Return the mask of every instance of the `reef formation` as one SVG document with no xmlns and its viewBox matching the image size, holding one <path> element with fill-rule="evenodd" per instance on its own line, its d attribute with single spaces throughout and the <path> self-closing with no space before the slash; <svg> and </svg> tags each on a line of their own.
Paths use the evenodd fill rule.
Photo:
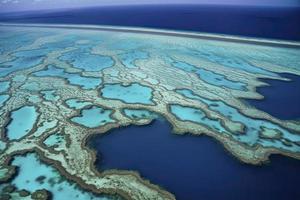
<svg viewBox="0 0 300 200">
<path fill-rule="evenodd" d="M 262 40 L 203 34 L 160 31 L 155 30 L 96 27 L 85 28 L 81 26 L 0 25 L 0 125 L 1 129 L 0 152 L 0 180 L 3 184 L 0 189 L 6 195 L 42 196 L 45 200 L 59 190 L 47 186 L 46 180 L 53 184 L 63 184 L 62 188 L 87 198 L 112 199 L 116 198 L 135 199 L 175 199 L 175 196 L 162 188 L 142 178 L 137 172 L 120 170 L 97 171 L 94 165 L 95 153 L 86 146 L 87 139 L 95 134 L 104 134 L 114 128 L 132 125 L 146 125 L 158 116 L 162 116 L 172 124 L 174 134 L 208 135 L 223 144 L 227 151 L 243 162 L 251 164 L 260 164 L 268 160 L 269 154 L 280 154 L 300 159 L 300 120 L 281 120 L 272 116 L 245 103 L 244 99 L 264 99 L 262 95 L 256 92 L 257 87 L 266 86 L 262 79 L 290 80 L 280 76 L 280 72 L 300 75 L 300 43 Z M 41 183 L 42 189 L 38 187 L 27 188 L 20 177 L 24 176 L 24 171 L 40 164 L 41 176 L 26 178 Z M 74 182 L 91 193 L 84 192 L 67 181 Z M 59 171 L 49 170 L 39 159 Z M 112 196 L 97 196 L 97 194 L 107 194 Z M 30 162 L 32 167 L 23 164 Z M 9 184 L 18 186 L 17 190 Z M 60 181 L 56 179 L 61 174 Z"/>
</svg>

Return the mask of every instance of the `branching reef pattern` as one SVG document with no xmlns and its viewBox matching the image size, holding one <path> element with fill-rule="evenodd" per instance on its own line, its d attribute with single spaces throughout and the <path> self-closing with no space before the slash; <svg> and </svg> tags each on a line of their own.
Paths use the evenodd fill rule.
<svg viewBox="0 0 300 200">
<path fill-rule="evenodd" d="M 114 194 L 126 199 L 175 199 L 174 195 L 160 187 L 144 179 L 136 172 L 120 170 L 97 171 L 94 165 L 95 153 L 86 146 L 87 139 L 94 134 L 104 134 L 111 129 L 132 124 L 145 126 L 158 116 L 162 116 L 172 124 L 174 134 L 183 134 L 188 133 L 196 135 L 205 134 L 220 142 L 228 152 L 243 162 L 251 164 L 259 164 L 268 160 L 269 154 L 280 154 L 300 159 L 300 122 L 296 120 L 280 120 L 245 103 L 244 99 L 264 99 L 255 89 L 266 85 L 261 78 L 288 81 L 280 73 L 291 73 L 300 76 L 300 51 L 299 44 L 291 42 L 282 46 L 280 41 L 260 41 L 246 42 L 245 38 L 238 39 L 234 42 L 231 37 L 219 36 L 214 39 L 207 39 L 208 35 L 193 34 L 191 38 L 177 34 L 153 34 L 146 31 L 128 31 L 121 27 L 119 31 L 68 27 L 27 26 L 23 27 L 3 25 L 0 28 L 0 123 L 1 130 L 0 151 L 0 179 L 5 185 L 13 181 L 18 187 L 27 186 L 18 182 L 23 171 L 31 168 L 21 163 L 40 163 L 40 169 L 49 175 L 45 177 L 30 177 L 44 184 L 43 180 L 49 180 L 62 174 L 68 180 L 54 181 L 73 191 L 80 190 L 76 187 L 68 186 L 67 181 L 74 182 L 91 193 L 81 192 L 86 198 L 116 198 Z M 45 184 L 46 190 L 28 191 L 34 195 L 48 195 L 48 190 Z M 49 164 L 55 168 L 51 172 L 44 163 Z M 0 190 L 9 190 L 9 186 L 1 186 Z M 112 196 L 94 196 L 98 194 L 107 194 Z M 30 195 L 22 191 L 18 195 Z M 19 166 L 18 174 L 15 166 Z"/>
</svg>

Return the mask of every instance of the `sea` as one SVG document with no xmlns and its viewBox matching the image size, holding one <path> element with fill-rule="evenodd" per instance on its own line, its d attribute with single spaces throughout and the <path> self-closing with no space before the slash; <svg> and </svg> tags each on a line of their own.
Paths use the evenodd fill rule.
<svg viewBox="0 0 300 200">
<path fill-rule="evenodd" d="M 265 38 L 269 38 L 291 40 L 300 40 L 300 7 L 272 7 L 236 6 L 206 5 L 196 6 L 198 5 L 147 5 L 141 6 L 138 5 L 134 6 L 112 6 L 72 9 L 32 11 L 9 13 L 3 11 L 0 15 L 0 22 L 29 23 L 43 23 L 78 24 L 111 25 L 140 27 L 157 28 L 203 32 L 236 35 Z"/>
<path fill-rule="evenodd" d="M 174 134 L 170 124 L 162 119 L 156 119 L 150 125 L 142 126 L 131 126 L 115 129 L 106 134 L 94 136 L 87 144 L 97 151 L 96 167 L 100 170 L 116 169 L 123 170 L 134 170 L 139 172 L 142 177 L 149 180 L 174 194 L 180 200 L 212 200 L 221 199 L 264 200 L 268 199 L 279 200 L 300 199 L 300 161 L 278 155 L 271 155 L 270 162 L 259 166 L 255 166 L 243 163 L 238 160 L 225 150 L 223 146 L 212 138 L 206 136 L 178 135 Z M 300 41 L 300 8 L 253 7 L 231 6 L 159 5 L 161 6 L 123 6 L 88 8 L 83 9 L 30 11 L 15 13 L 0 13 L 0 22 L 24 23 L 87 24 L 158 28 L 234 35 L 252 37 Z M 299 76 L 284 74 L 285 77 L 290 78 L 291 82 L 286 82 L 274 80 L 265 80 L 270 86 L 258 88 L 258 92 L 265 96 L 265 100 L 245 100 L 250 105 L 262 110 L 280 119 L 291 120 L 300 118 L 300 80 Z"/>
<path fill-rule="evenodd" d="M 299 188 L 300 182 L 300 161 L 290 158 L 277 155 L 271 155 L 269 163 L 257 166 L 246 164 L 241 162 L 227 152 L 222 144 L 207 136 L 179 135 L 172 133 L 171 125 L 166 121 L 162 119 L 158 119 L 149 125 L 143 126 L 132 126 L 115 129 L 103 135 L 97 135 L 91 138 L 88 143 L 89 147 L 97 151 L 96 167 L 101 171 L 110 169 L 129 170 L 133 170 L 139 172 L 142 177 L 151 181 L 151 183 L 156 184 L 174 194 L 178 200 L 216 200 L 220 199 L 233 200 L 264 200 L 268 199 L 277 200 L 292 200 L 300 199 L 300 192 Z"/>
</svg>

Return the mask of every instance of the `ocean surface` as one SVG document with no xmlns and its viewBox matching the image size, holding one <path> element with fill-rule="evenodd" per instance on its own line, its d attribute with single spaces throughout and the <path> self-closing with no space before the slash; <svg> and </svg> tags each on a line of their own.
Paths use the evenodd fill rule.
<svg viewBox="0 0 300 200">
<path fill-rule="evenodd" d="M 95 136 L 90 142 L 90 146 L 96 149 L 98 158 L 96 165 L 100 170 L 111 169 L 138 170 L 143 177 L 173 193 L 180 200 L 194 200 L 203 199 L 207 200 L 222 199 L 262 200 L 269 199 L 275 200 L 300 199 L 300 192 L 299 188 L 300 182 L 300 161 L 276 155 L 272 156 L 270 163 L 262 166 L 254 166 L 241 163 L 227 152 L 224 147 L 213 139 L 205 136 L 197 137 L 189 135 L 181 136 L 172 134 L 171 127 L 167 121 L 157 120 L 146 126 L 131 126 L 113 130 L 103 136 Z M 183 30 L 269 38 L 275 38 L 287 40 L 300 40 L 300 8 L 262 8 L 230 6 L 135 6 L 92 8 L 68 10 L 13 13 L 0 14 L 0 21 L 4 22 L 25 23 L 53 23 L 110 25 L 131 26 Z M 248 103 L 280 119 L 291 119 L 300 118 L 300 90 L 300 77 L 287 74 L 283 74 L 294 81 L 287 82 L 272 80 L 263 80 L 272 86 L 258 88 L 258 92 L 265 96 L 264 101 L 247 100 Z"/>
<path fill-rule="evenodd" d="M 247 99 L 246 102 L 260 110 L 264 111 L 268 113 L 277 118 L 285 120 L 291 120 L 300 119 L 300 76 L 295 75 L 286 73 L 280 75 L 291 80 L 292 81 L 284 81 L 269 79 L 262 79 L 262 81 L 268 83 L 270 86 L 266 86 L 257 88 L 257 92 L 264 96 L 264 100 L 253 100 Z"/>
<path fill-rule="evenodd" d="M 11 13 L 4 13 L 0 14 L 0 21 L 5 22 L 28 23 L 51 23 L 82 24 L 113 25 L 145 27 L 194 31 L 216 33 L 268 38 L 276 38 L 288 40 L 300 40 L 300 28 L 299 24 L 300 18 L 300 8 L 255 7 L 245 6 L 214 6 L 208 5 L 204 6 L 186 5 L 149 5 L 145 6 L 123 6 L 101 7 L 66 10 L 48 10 L 31 12 Z"/>
<path fill-rule="evenodd" d="M 135 170 L 139 171 L 141 176 L 149 180 L 153 183 L 161 186 L 174 194 L 180 200 L 194 200 L 203 199 L 207 200 L 224 199 L 263 200 L 270 199 L 275 200 L 300 199 L 300 192 L 299 188 L 300 182 L 300 161 L 293 159 L 277 155 L 271 156 L 271 162 L 260 166 L 255 166 L 242 163 L 228 153 L 221 144 L 206 136 L 199 137 L 190 135 L 183 136 L 172 134 L 171 127 L 169 123 L 163 120 L 156 120 L 148 126 L 131 126 L 113 130 L 107 134 L 103 135 L 96 135 L 89 140 L 89 145 L 97 151 L 97 156 L 96 167 L 100 170 L 112 169 Z"/>
</svg>

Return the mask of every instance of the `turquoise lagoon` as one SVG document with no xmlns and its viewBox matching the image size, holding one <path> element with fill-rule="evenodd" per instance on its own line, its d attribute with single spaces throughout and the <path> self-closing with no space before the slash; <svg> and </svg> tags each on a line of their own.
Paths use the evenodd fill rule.
<svg viewBox="0 0 300 200">
<path fill-rule="evenodd" d="M 57 77 L 64 78 L 68 80 L 70 84 L 76 85 L 81 87 L 84 89 L 94 89 L 102 82 L 101 79 L 102 78 L 86 77 L 76 73 L 66 73 L 64 69 L 58 68 L 54 66 L 50 65 L 51 66 L 48 66 L 46 70 L 39 71 L 34 73 L 34 75 L 42 77 Z"/>
<path fill-rule="evenodd" d="M 222 133 L 224 133 L 228 132 L 222 125 L 218 119 L 212 119 L 208 118 L 204 112 L 202 110 L 190 107 L 187 107 L 179 105 L 171 105 L 170 108 L 171 113 L 172 113 L 178 118 L 183 121 L 189 121 L 201 124 L 205 126 L 207 126 L 215 131 Z"/>
<path fill-rule="evenodd" d="M 4 104 L 9 98 L 9 95 L 0 95 L 0 109 Z"/>
<path fill-rule="evenodd" d="M 57 101 L 59 98 L 60 97 L 55 94 L 55 90 L 48 90 L 47 91 L 43 91 L 40 93 L 42 93 L 44 98 L 46 99 L 44 100 L 51 101 Z"/>
<path fill-rule="evenodd" d="M 84 107 L 93 104 L 90 102 L 82 101 L 78 99 L 68 99 L 65 103 L 71 108 L 78 109 L 82 109 Z"/>
<path fill-rule="evenodd" d="M 126 116 L 132 119 L 153 119 L 159 117 L 158 115 L 154 113 L 144 109 L 124 109 L 123 111 Z"/>
<path fill-rule="evenodd" d="M 39 136 L 40 136 L 48 130 L 54 128 L 57 124 L 58 121 L 56 120 L 47 120 L 49 121 L 44 121 L 39 127 L 35 133 L 34 135 L 38 137 Z"/>
<path fill-rule="evenodd" d="M 54 133 L 56 134 L 52 134 L 46 138 L 43 142 L 46 146 L 51 147 L 56 146 L 54 145 L 58 145 L 60 144 L 65 140 L 63 135 L 58 133 Z"/>
<path fill-rule="evenodd" d="M 23 46 L 29 45 L 33 43 L 36 39 L 49 35 L 49 32 L 44 30 L 37 31 L 23 30 L 22 30 L 18 28 L 10 28 L 9 32 L 5 30 L 1 30 L 1 37 L 0 35 L 1 44 L 0 53 L 2 54 L 10 52 L 15 50 Z"/>
<path fill-rule="evenodd" d="M 15 156 L 12 165 L 17 166 L 19 170 L 17 175 L 13 178 L 12 183 L 14 185 L 20 190 L 24 189 L 33 192 L 40 189 L 45 189 L 51 192 L 53 200 L 65 200 L 69 199 L 88 200 L 109 200 L 116 199 L 112 197 L 98 196 L 80 189 L 77 184 L 68 181 L 60 175 L 58 171 L 51 166 L 41 163 L 36 153 L 29 153 L 24 156 Z M 27 173 L 32 172 L 33 168 L 35 173 Z"/>
<path fill-rule="evenodd" d="M 29 59 L 33 57 L 33 56 L 36 57 L 44 57 L 48 54 L 52 52 L 52 51 L 56 49 L 52 48 L 36 48 L 38 49 L 22 50 L 18 51 L 12 54 L 14 57 L 21 58 L 27 58 Z"/>
<path fill-rule="evenodd" d="M 1 67 L 0 76 L 1 77 L 2 77 L 6 76 L 11 73 L 15 71 L 33 67 L 39 64 L 43 61 L 43 57 L 38 56 L 36 57 L 24 57 L 16 58 L 15 60 L 7 62 L 8 63 L 1 64 L 0 69 Z"/>
<path fill-rule="evenodd" d="M 0 151 L 4 150 L 6 146 L 6 143 L 0 140 Z"/>
<path fill-rule="evenodd" d="M 111 118 L 111 115 L 112 111 L 110 110 L 106 110 L 100 107 L 94 106 L 92 106 L 92 107 L 84 109 L 81 110 L 81 115 L 76 117 L 71 118 L 71 122 L 72 121 L 81 125 L 85 126 L 89 128 L 94 128 L 99 127 L 108 123 L 115 122 L 115 120 Z"/>
<path fill-rule="evenodd" d="M 226 67 L 238 70 L 246 71 L 251 73 L 264 75 L 274 77 L 279 77 L 276 73 L 263 69 L 252 64 L 247 61 L 247 59 L 257 58 L 260 60 L 257 56 L 258 53 L 262 57 L 266 60 L 271 59 L 271 58 L 266 59 L 267 56 L 263 54 L 263 49 L 256 50 L 252 52 L 246 51 L 242 51 L 238 48 L 230 47 L 223 46 L 222 44 L 218 47 L 214 44 L 208 41 L 205 45 L 201 45 L 200 49 L 183 48 L 179 48 L 175 54 L 179 52 L 189 56 L 195 56 L 208 61 L 219 64 Z M 276 60 L 275 63 L 282 63 L 284 60 Z M 277 56 L 282 57 L 279 53 Z"/>
<path fill-rule="evenodd" d="M 9 89 L 10 82 L 8 81 L 2 81 L 4 82 L 0 82 L 0 93 L 5 92 Z"/>
<path fill-rule="evenodd" d="M 69 52 L 59 58 L 70 63 L 76 68 L 83 69 L 81 70 L 88 71 L 100 71 L 106 68 L 111 67 L 115 64 L 114 63 L 113 59 L 107 56 L 103 56 L 94 54 L 92 54 L 88 51 L 84 51 L 81 49 L 76 49 L 76 50 Z"/>
<path fill-rule="evenodd" d="M 119 57 L 121 61 L 124 65 L 125 66 L 128 68 L 137 68 L 136 64 L 134 63 L 137 61 L 141 59 L 147 59 L 149 57 L 147 53 L 142 51 L 132 51 L 128 53 L 126 53 L 119 55 Z"/>
<path fill-rule="evenodd" d="M 151 88 L 137 83 L 133 83 L 133 84 L 126 86 L 125 86 L 121 84 L 105 84 L 103 88 L 101 90 L 101 95 L 106 98 L 111 99 L 116 99 L 126 102 L 124 103 L 135 104 L 153 104 L 152 99 L 152 88 Z"/>
<path fill-rule="evenodd" d="M 10 140 L 19 139 L 29 133 L 32 129 L 37 120 L 38 114 L 34 106 L 24 106 L 12 112 L 11 116 L 11 120 L 7 127 L 6 134 L 9 139 Z"/>
<path fill-rule="evenodd" d="M 55 49 L 47 48 L 39 48 L 37 49 L 25 50 L 21 50 L 11 54 L 13 58 L 12 60 L 5 62 L 0 65 L 0 68 L 2 68 L 0 72 L 0 76 L 5 76 L 15 71 L 24 69 L 34 67 L 40 64 L 42 64 L 43 61 L 49 53 L 53 51 Z"/>
</svg>

